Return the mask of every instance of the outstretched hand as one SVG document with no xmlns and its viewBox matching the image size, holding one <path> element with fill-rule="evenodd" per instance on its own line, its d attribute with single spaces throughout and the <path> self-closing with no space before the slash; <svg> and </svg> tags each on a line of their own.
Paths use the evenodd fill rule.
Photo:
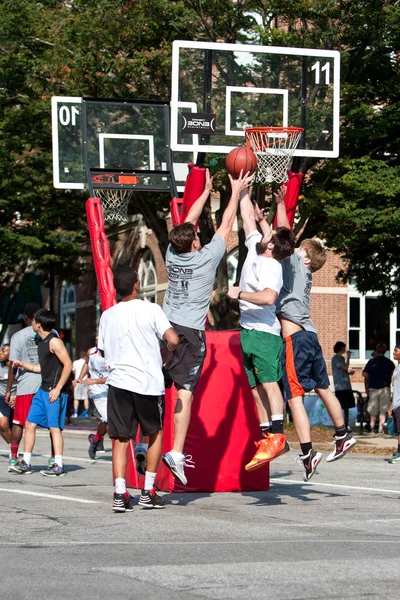
<svg viewBox="0 0 400 600">
<path fill-rule="evenodd" d="M 277 205 L 281 204 L 284 200 L 286 192 L 286 185 L 284 184 L 282 184 L 278 190 L 274 193 L 274 197 Z"/>
<path fill-rule="evenodd" d="M 264 209 L 260 209 L 260 208 L 257 203 L 258 202 L 255 202 L 254 209 L 254 213 L 256 221 L 259 222 L 259 223 L 265 219 Z"/>
<path fill-rule="evenodd" d="M 250 186 L 253 180 L 254 176 L 248 171 L 245 175 L 242 169 L 239 176 L 236 180 L 228 172 L 228 175 L 233 193 L 234 192 L 240 194 L 241 191 Z"/>
<path fill-rule="evenodd" d="M 212 188 L 213 178 L 210 174 L 210 172 L 208 168 L 207 168 L 205 173 L 206 175 L 205 181 L 204 190 L 205 191 L 211 192 Z"/>
</svg>

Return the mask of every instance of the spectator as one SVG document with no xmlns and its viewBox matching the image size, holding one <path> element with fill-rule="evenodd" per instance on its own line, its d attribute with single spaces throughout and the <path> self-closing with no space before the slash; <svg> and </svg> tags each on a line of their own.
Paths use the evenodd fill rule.
<svg viewBox="0 0 400 600">
<path fill-rule="evenodd" d="M 80 358 L 76 360 L 72 363 L 73 382 L 74 392 L 74 410 L 73 417 L 77 418 L 78 416 L 79 401 L 84 403 L 84 410 L 80 416 L 83 417 L 89 417 L 89 406 L 88 387 L 81 383 L 79 379 L 83 367 L 86 363 L 87 353 L 83 351 L 84 352 L 80 352 Z"/>
<path fill-rule="evenodd" d="M 13 414 L 13 408 L 17 387 L 16 382 L 13 383 L 11 390 L 10 403 L 5 403 L 5 396 L 7 389 L 7 382 L 8 378 L 10 361 L 9 358 L 10 344 L 3 344 L 0 350 L 0 360 L 1 364 L 0 369 L 0 434 L 9 445 L 11 441 L 11 430 Z"/>
<path fill-rule="evenodd" d="M 392 375 L 395 368 L 393 362 L 389 359 L 385 357 L 386 345 L 380 342 L 376 347 L 376 356 L 368 361 L 362 373 L 365 381 L 365 389 L 368 396 L 368 412 L 370 416 L 370 422 L 371 432 L 374 432 L 376 420 L 379 414 L 379 426 L 378 433 L 384 433 L 384 425 L 391 401 L 390 388 Z"/>
<path fill-rule="evenodd" d="M 334 346 L 333 350 L 335 354 L 331 361 L 334 386 L 335 390 L 335 394 L 341 405 L 344 414 L 345 424 L 347 431 L 351 431 L 349 424 L 349 409 L 355 407 L 355 402 L 352 390 L 349 376 L 354 374 L 354 370 L 349 370 L 349 363 L 351 354 L 350 350 L 346 352 L 346 343 L 338 341 Z"/>
<path fill-rule="evenodd" d="M 397 451 L 394 452 L 391 458 L 388 462 L 392 464 L 400 462 L 400 340 L 398 340 L 393 352 L 393 358 L 397 361 L 397 365 L 393 374 L 393 397 L 391 405 L 387 413 L 392 416 L 395 431 L 398 435 L 398 442 Z"/>
</svg>

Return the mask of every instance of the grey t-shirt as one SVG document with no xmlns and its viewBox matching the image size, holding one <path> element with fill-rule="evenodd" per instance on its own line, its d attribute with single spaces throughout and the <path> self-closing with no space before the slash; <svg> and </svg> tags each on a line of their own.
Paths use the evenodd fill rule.
<svg viewBox="0 0 400 600">
<path fill-rule="evenodd" d="M 225 242 L 219 235 L 215 234 L 210 243 L 206 245 L 199 251 L 179 254 L 169 244 L 166 255 L 166 264 L 168 279 L 168 287 L 166 291 L 163 307 L 164 312 L 170 322 L 185 326 L 193 329 L 204 330 L 206 317 L 214 284 L 217 267 L 226 250 Z"/>
<path fill-rule="evenodd" d="M 295 253 L 282 262 L 283 281 L 283 285 L 276 304 L 276 312 L 285 318 L 304 328 L 307 331 L 317 333 L 317 330 L 309 315 L 310 309 L 310 296 L 312 284 L 312 273 L 304 264 L 302 257 Z"/>
<path fill-rule="evenodd" d="M 336 354 L 333 357 L 331 362 L 333 378 L 335 391 L 351 390 L 351 385 L 349 376 L 348 372 L 342 369 L 345 363 L 345 359 L 342 355 Z"/>
<path fill-rule="evenodd" d="M 7 385 L 9 369 L 2 363 L 0 367 L 0 397 L 4 398 L 7 390 Z M 17 387 L 15 380 L 12 385 L 11 392 L 11 397 L 14 397 L 16 395 Z"/>
<path fill-rule="evenodd" d="M 39 364 L 38 349 L 35 340 L 35 333 L 32 326 L 28 326 L 12 336 L 10 344 L 10 361 L 19 360 L 26 363 L 35 364 Z M 39 387 L 41 380 L 41 375 L 27 371 L 22 369 L 18 369 L 16 380 L 17 382 L 17 396 L 24 395 L 35 394 Z"/>
</svg>

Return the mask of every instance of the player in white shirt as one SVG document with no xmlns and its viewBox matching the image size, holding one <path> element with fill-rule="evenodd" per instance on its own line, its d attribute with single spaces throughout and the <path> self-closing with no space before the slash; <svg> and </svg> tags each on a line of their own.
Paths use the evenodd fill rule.
<svg viewBox="0 0 400 600">
<path fill-rule="evenodd" d="M 281 261 L 292 254 L 294 250 L 294 242 L 290 229 L 283 227 L 273 230 L 268 226 L 263 213 L 257 206 L 253 206 L 247 191 L 241 193 L 240 207 L 248 252 L 242 271 L 239 287 L 231 288 L 228 293 L 231 298 L 239 300 L 241 316 L 241 343 L 245 368 L 257 410 L 262 438 L 256 442 L 257 450 L 253 458 L 244 468 L 248 471 L 255 470 L 290 450 L 283 432 L 284 402 L 278 383 L 282 376 L 282 369 L 280 360 L 282 348 L 281 329 L 276 313 L 275 303 L 283 283 Z M 257 230 L 257 220 L 263 230 L 263 234 Z"/>
<path fill-rule="evenodd" d="M 160 341 L 166 341 L 168 351 L 173 351 L 178 347 L 179 338 L 159 305 L 140 300 L 138 296 L 140 285 L 136 271 L 130 266 L 118 266 L 114 272 L 114 284 L 121 301 L 102 314 L 99 327 L 98 347 L 103 353 L 110 371 L 107 381 L 108 387 L 108 434 L 114 440 L 113 459 L 113 468 L 116 486 L 113 505 L 113 512 L 123 512 L 133 509 L 132 498 L 126 490 L 126 458 L 129 441 L 136 438 L 137 428 L 139 423 L 143 435 L 149 435 L 149 443 L 144 488 L 141 493 L 139 504 L 146 507 L 163 508 L 164 499 L 157 495 L 154 485 L 157 469 L 161 455 L 163 432 L 165 386 L 160 348 Z"/>
</svg>

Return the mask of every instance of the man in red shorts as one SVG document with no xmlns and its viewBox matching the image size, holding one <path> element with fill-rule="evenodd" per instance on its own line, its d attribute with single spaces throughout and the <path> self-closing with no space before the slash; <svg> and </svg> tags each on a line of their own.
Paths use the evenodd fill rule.
<svg viewBox="0 0 400 600">
<path fill-rule="evenodd" d="M 19 368 L 16 372 L 12 367 L 13 361 L 18 360 L 33 365 L 39 362 L 37 345 L 35 339 L 35 333 L 32 326 L 32 320 L 35 313 L 40 307 L 34 303 L 27 303 L 24 308 L 24 321 L 25 327 L 12 336 L 10 347 L 10 365 L 5 400 L 9 405 L 11 397 L 11 391 L 15 378 L 17 385 L 17 390 L 14 411 L 13 423 L 11 431 L 10 456 L 8 471 L 18 473 L 18 449 L 21 441 L 26 420 L 33 398 L 39 387 L 41 380 L 41 375 Z"/>
</svg>

